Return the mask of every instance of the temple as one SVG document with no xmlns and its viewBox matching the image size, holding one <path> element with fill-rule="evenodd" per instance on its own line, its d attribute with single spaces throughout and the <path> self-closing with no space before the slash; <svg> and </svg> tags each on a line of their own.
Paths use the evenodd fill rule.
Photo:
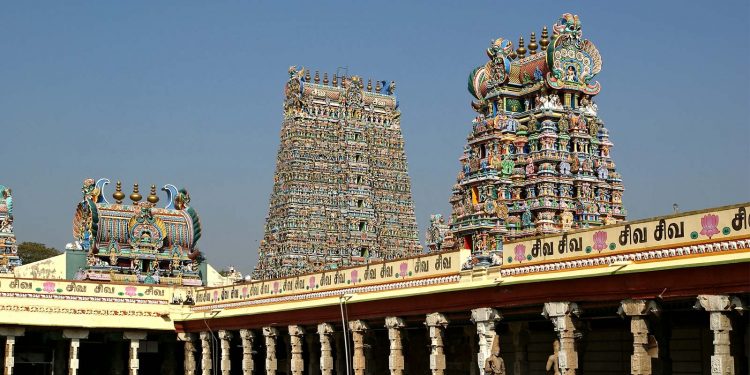
<svg viewBox="0 0 750 375">
<path fill-rule="evenodd" d="M 17 249 L 16 238 L 13 229 L 13 202 L 11 189 L 0 184 L 0 273 L 11 273 L 16 266 L 20 266 L 22 263 L 17 253 Z"/>
<path fill-rule="evenodd" d="M 478 114 L 474 120 L 461 161 L 462 168 L 453 187 L 451 229 L 455 246 L 470 249 L 475 256 L 495 256 L 502 251 L 503 241 L 611 224 L 624 220 L 626 212 L 622 206 L 622 181 L 610 156 L 611 143 L 608 132 L 598 114 L 593 98 L 600 90 L 600 84 L 593 79 L 601 71 L 602 59 L 593 42 L 582 38 L 581 24 L 577 16 L 566 14 L 554 26 L 551 40 L 545 25 L 538 44 L 532 31 L 527 50 L 521 37 L 515 51 L 511 42 L 502 38 L 496 39 L 486 51 L 490 61 L 472 71 L 469 77 L 468 88 L 473 97 L 472 107 Z"/>
<path fill-rule="evenodd" d="M 606 151 L 611 146 L 601 125 L 590 97 L 600 87 L 590 77 L 601 61 L 591 44 L 581 39 L 578 18 L 566 13 L 554 27 L 552 41 L 543 31 L 540 46 L 551 60 L 501 41 L 492 44 L 508 56 L 489 65 L 507 79 L 477 89 L 479 116 L 470 135 L 464 169 L 455 188 L 454 211 L 450 220 L 434 214 L 426 238 L 430 253 L 401 257 L 417 251 L 400 133 L 393 127 L 398 118 L 391 86 L 364 90 L 358 77 L 347 78 L 343 87 L 310 77 L 306 71 L 293 69 L 287 89 L 286 117 L 266 234 L 256 280 L 242 279 L 236 274 L 221 285 L 197 285 L 210 269 L 195 248 L 201 229 L 187 192 L 166 184 L 167 204 L 159 209 L 155 185 L 144 202 L 136 184 L 127 205 L 119 182 L 110 204 L 103 191 L 109 180 L 85 180 L 74 222 L 75 243 L 61 256 L 14 267 L 10 273 L 0 273 L 0 336 L 5 343 L 1 363 L 5 374 L 254 375 L 354 374 L 511 375 L 708 374 L 750 374 L 750 314 L 743 314 L 750 300 L 750 202 L 625 222 L 619 196 L 623 188 Z M 391 191 L 356 182 L 386 173 L 393 178 L 384 180 L 400 186 Z M 398 143 L 387 147 L 335 141 L 339 137 Z M 380 157 L 394 152 L 400 169 L 383 169 Z M 3 188 L 0 216 L 7 224 L 10 192 Z M 382 196 L 403 201 L 379 212 Z M 402 231 L 381 225 L 404 219 Z M 368 163 L 347 166 L 358 155 Z M 316 123 L 309 113 L 332 119 Z M 539 52 L 533 34 L 528 50 Z M 388 127 L 391 137 L 373 137 Z M 338 119 L 354 126 L 334 126 Z"/>
<path fill-rule="evenodd" d="M 137 183 L 129 198 L 133 204 L 123 204 L 124 197 L 119 180 L 112 196 L 114 203 L 109 202 L 103 192 L 104 187 L 109 183 L 109 179 L 86 179 L 83 183 L 83 199 L 77 206 L 73 222 L 73 233 L 77 242 L 72 251 L 79 250 L 86 254 L 86 264 L 79 267 L 77 278 L 102 281 L 134 282 L 138 283 L 200 286 L 205 278 L 205 271 L 202 279 L 200 268 L 203 257 L 195 245 L 201 235 L 200 221 L 195 211 L 190 205 L 190 197 L 186 190 L 168 184 L 162 189 L 167 193 L 168 201 L 164 208 L 155 207 L 160 200 L 156 193 L 156 186 L 152 184 L 150 193 L 144 202 Z"/>
<path fill-rule="evenodd" d="M 395 82 L 369 80 L 365 86 L 361 78 L 333 75 L 331 82 L 326 72 L 321 79 L 318 71 L 312 78 L 309 70 L 291 67 L 285 90 L 284 115 L 273 187 L 264 235 L 259 250 L 259 260 L 253 274 L 253 279 L 264 279 L 362 264 L 373 261 L 410 256 L 421 252 L 417 231 L 397 100 L 395 94 Z"/>
</svg>

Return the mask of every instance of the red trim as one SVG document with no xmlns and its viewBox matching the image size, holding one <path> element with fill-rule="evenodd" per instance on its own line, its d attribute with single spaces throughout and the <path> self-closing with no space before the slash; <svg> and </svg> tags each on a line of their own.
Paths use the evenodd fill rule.
<svg viewBox="0 0 750 375">
<path fill-rule="evenodd" d="M 750 263 L 739 263 L 735 264 L 656 271 L 643 273 L 551 281 L 458 291 L 348 304 L 349 319 L 381 319 L 387 316 L 408 316 L 439 312 L 467 311 L 474 308 L 491 306 L 502 309 L 542 304 L 551 301 L 600 302 L 606 301 L 615 302 L 628 298 L 656 298 L 665 300 L 687 298 L 693 298 L 699 294 L 750 293 Z M 198 332 L 206 329 L 206 323 L 213 329 L 259 328 L 271 325 L 285 326 L 291 324 L 311 325 L 323 322 L 336 322 L 341 319 L 339 305 L 215 319 L 175 322 L 175 329 L 180 332 Z"/>
</svg>

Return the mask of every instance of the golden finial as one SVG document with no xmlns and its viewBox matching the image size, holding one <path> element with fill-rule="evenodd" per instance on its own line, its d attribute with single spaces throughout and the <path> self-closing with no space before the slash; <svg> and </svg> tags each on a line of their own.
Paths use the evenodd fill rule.
<svg viewBox="0 0 750 375">
<path fill-rule="evenodd" d="M 526 49 L 524 46 L 524 41 L 522 36 L 520 37 L 519 38 L 519 45 L 517 49 L 516 48 L 516 52 L 519 58 L 524 58 L 527 50 Z"/>
<path fill-rule="evenodd" d="M 335 73 L 333 76 L 332 85 L 334 86 L 338 86 L 338 77 Z"/>
<path fill-rule="evenodd" d="M 316 84 L 320 82 L 319 71 L 316 70 L 314 78 L 314 81 Z"/>
<path fill-rule="evenodd" d="M 367 91 L 372 92 L 372 79 L 368 79 L 367 90 Z"/>
<path fill-rule="evenodd" d="M 308 69 L 305 69 L 305 80 L 306 82 L 310 82 L 311 79 L 310 72 Z"/>
<path fill-rule="evenodd" d="M 123 199 L 125 198 L 125 194 L 122 191 L 121 181 L 118 180 L 116 183 L 116 190 L 113 194 L 113 198 L 115 199 L 117 204 L 121 204 Z"/>
<path fill-rule="evenodd" d="M 324 85 L 328 85 L 329 84 L 328 75 L 327 73 L 324 73 L 323 79 L 323 83 Z"/>
<path fill-rule="evenodd" d="M 382 82 L 378 81 L 376 82 L 376 86 L 375 88 L 376 92 L 380 92 L 382 88 L 381 83 Z"/>
<path fill-rule="evenodd" d="M 131 195 L 130 194 L 130 199 L 135 203 L 136 203 L 142 199 L 142 195 L 140 194 L 139 193 L 139 188 L 138 183 L 134 183 L 133 187 L 133 191 Z"/>
<path fill-rule="evenodd" d="M 536 42 L 536 37 L 534 32 L 532 32 L 530 36 L 530 41 L 528 47 L 531 56 L 537 53 L 538 44 Z"/>
<path fill-rule="evenodd" d="M 155 204 L 159 201 L 159 197 L 156 194 L 156 185 L 151 184 L 151 190 L 149 196 L 147 197 L 147 201 L 153 204 Z"/>
<path fill-rule="evenodd" d="M 544 26 L 542 31 L 540 43 L 542 52 L 543 51 L 545 51 L 550 43 L 550 41 L 548 38 L 548 31 L 547 26 Z"/>
</svg>

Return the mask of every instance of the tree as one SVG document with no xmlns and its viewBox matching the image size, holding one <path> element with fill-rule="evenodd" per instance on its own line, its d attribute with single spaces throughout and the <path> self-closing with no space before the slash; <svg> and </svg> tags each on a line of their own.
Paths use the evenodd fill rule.
<svg viewBox="0 0 750 375">
<path fill-rule="evenodd" d="M 61 252 L 57 249 L 48 247 L 44 244 L 32 242 L 24 242 L 18 245 L 18 256 L 22 259 L 23 264 L 27 264 L 46 259 L 61 254 Z"/>
</svg>

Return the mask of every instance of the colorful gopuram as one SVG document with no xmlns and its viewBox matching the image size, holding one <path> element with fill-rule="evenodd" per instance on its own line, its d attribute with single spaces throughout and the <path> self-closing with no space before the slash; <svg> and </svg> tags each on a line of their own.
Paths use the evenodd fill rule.
<svg viewBox="0 0 750 375">
<path fill-rule="evenodd" d="M 0 184 L 0 273 L 5 273 L 12 272 L 13 268 L 21 265 L 21 261 L 17 253 L 17 249 L 16 238 L 13 229 L 13 202 L 11 189 Z"/>
<path fill-rule="evenodd" d="M 540 42 L 532 32 L 527 49 L 521 36 L 515 50 L 510 40 L 497 38 L 486 51 L 490 61 L 472 71 L 468 81 L 468 89 L 475 99 L 471 105 L 478 114 L 473 122 L 461 160 L 462 168 L 453 187 L 451 229 L 457 247 L 469 249 L 484 261 L 500 262 L 503 241 L 615 223 L 624 220 L 626 213 L 622 206 L 623 183 L 610 156 L 611 144 L 607 128 L 599 117 L 593 97 L 600 92 L 600 84 L 593 79 L 601 71 L 602 59 L 593 42 L 582 38 L 581 24 L 577 16 L 565 14 L 553 25 L 551 38 L 546 26 L 542 29 Z"/>
<path fill-rule="evenodd" d="M 162 190 L 167 192 L 168 202 L 162 209 L 155 206 L 160 200 L 156 193 L 156 187 L 152 184 L 151 191 L 144 202 L 138 184 L 134 184 L 130 199 L 133 204 L 124 204 L 125 195 L 118 180 L 113 195 L 114 203 L 109 203 L 102 189 L 111 181 L 103 178 L 98 180 L 86 179 L 82 187 L 83 198 L 77 207 L 73 223 L 73 233 L 76 240 L 77 249 L 86 253 L 86 264 L 80 270 L 76 278 L 103 281 L 133 282 L 140 283 L 199 286 L 203 284 L 200 268 L 203 257 L 195 245 L 201 235 L 201 224 L 195 211 L 190 205 L 190 196 L 184 188 L 179 190 L 173 185 L 165 185 Z"/>
<path fill-rule="evenodd" d="M 362 78 L 333 75 L 330 82 L 327 73 L 316 72 L 312 78 L 309 70 L 291 67 L 285 89 L 284 116 L 273 189 L 263 238 L 259 250 L 259 260 L 253 274 L 253 279 L 266 279 L 366 263 L 372 261 L 410 256 L 421 252 L 418 236 L 399 114 L 394 81 L 363 82 Z"/>
</svg>

